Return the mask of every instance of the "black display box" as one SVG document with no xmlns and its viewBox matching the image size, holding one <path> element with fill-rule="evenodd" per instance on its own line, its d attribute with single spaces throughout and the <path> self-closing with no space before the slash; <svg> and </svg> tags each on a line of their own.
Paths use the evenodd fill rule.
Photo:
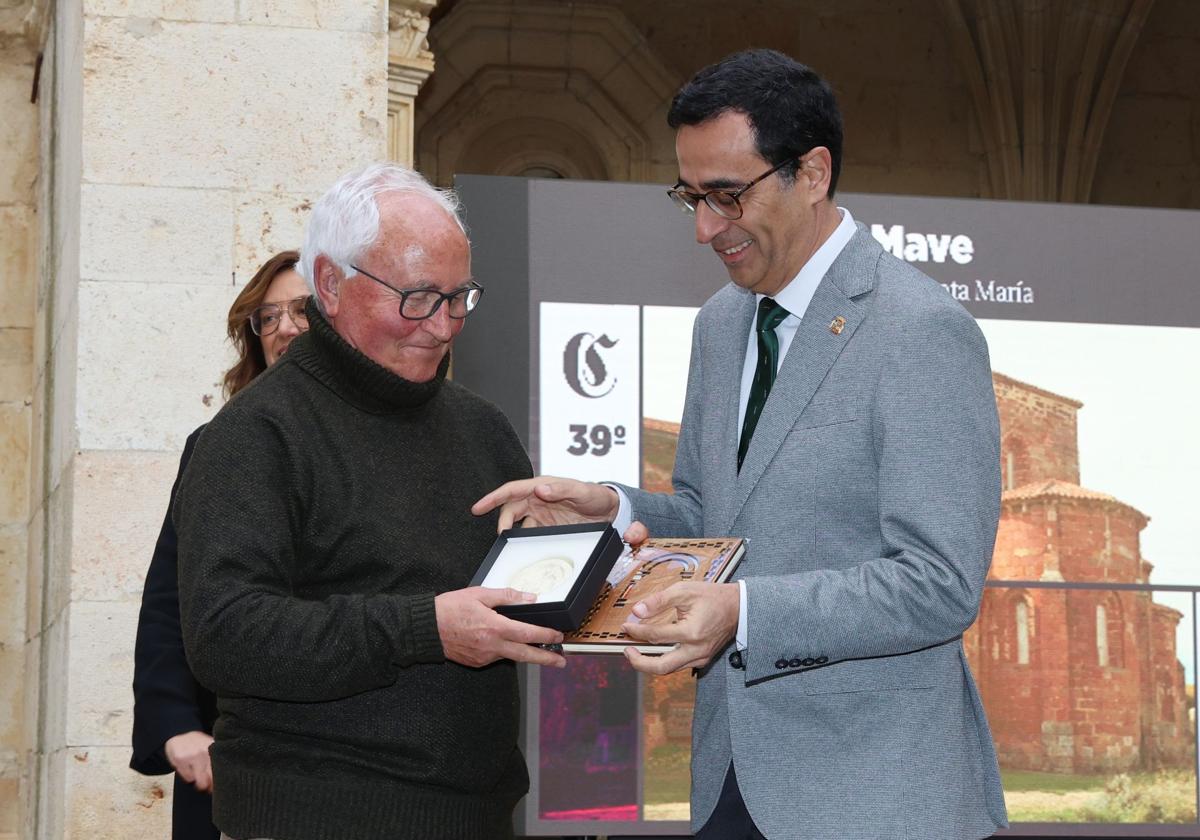
<svg viewBox="0 0 1200 840">
<path fill-rule="evenodd" d="M 498 606 L 496 611 L 516 620 L 569 632 L 581 625 L 623 549 L 621 537 L 609 523 L 588 523 L 577 525 L 509 529 L 501 532 L 471 582 L 471 586 L 508 587 L 539 593 L 539 600 L 534 603 Z"/>
</svg>

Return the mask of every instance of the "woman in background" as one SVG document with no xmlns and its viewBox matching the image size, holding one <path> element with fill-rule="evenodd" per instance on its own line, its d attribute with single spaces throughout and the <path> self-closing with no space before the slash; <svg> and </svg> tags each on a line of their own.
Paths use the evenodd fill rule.
<svg viewBox="0 0 1200 840">
<path fill-rule="evenodd" d="M 177 537 L 170 515 L 178 485 L 203 425 L 187 438 L 168 508 L 147 573 L 135 644 L 133 751 L 130 768 L 149 776 L 175 772 L 172 818 L 172 840 L 217 840 L 221 833 L 212 825 L 211 766 L 208 752 L 216 713 L 215 696 L 196 681 L 187 663 L 181 635 L 178 598 Z M 234 301 L 227 318 L 227 333 L 239 357 L 223 378 L 226 398 L 232 398 L 285 352 L 293 339 L 308 328 L 303 306 L 309 294 L 306 285 L 294 268 L 300 255 L 294 250 L 281 252 L 266 261 Z"/>
</svg>

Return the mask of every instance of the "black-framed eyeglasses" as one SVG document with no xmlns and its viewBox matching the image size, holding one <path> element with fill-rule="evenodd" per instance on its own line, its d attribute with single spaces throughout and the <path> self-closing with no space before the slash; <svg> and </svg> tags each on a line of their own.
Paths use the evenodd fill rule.
<svg viewBox="0 0 1200 840">
<path fill-rule="evenodd" d="M 445 300 L 447 304 L 449 318 L 464 320 L 477 306 L 484 290 L 477 282 L 470 281 L 466 286 L 444 293 L 434 289 L 399 289 L 376 276 L 353 264 L 349 266 L 355 271 L 371 279 L 400 296 L 400 316 L 409 320 L 423 320 L 433 316 Z"/>
<path fill-rule="evenodd" d="M 285 315 L 289 317 L 298 330 L 302 332 L 307 330 L 309 326 L 305 306 L 310 296 L 306 295 L 279 303 L 271 303 L 261 305 L 251 312 L 248 318 L 251 328 L 256 336 L 263 337 L 273 334 L 280 326 Z"/>
<path fill-rule="evenodd" d="M 796 161 L 797 157 L 793 156 L 784 159 L 762 174 L 736 190 L 718 189 L 702 193 L 693 193 L 682 189 L 680 185 L 668 190 L 668 195 L 685 213 L 694 214 L 700 202 L 706 203 L 711 210 L 719 216 L 728 220 L 736 220 L 742 217 L 743 211 L 739 201 L 740 197 L 753 187 L 789 163 Z"/>
</svg>

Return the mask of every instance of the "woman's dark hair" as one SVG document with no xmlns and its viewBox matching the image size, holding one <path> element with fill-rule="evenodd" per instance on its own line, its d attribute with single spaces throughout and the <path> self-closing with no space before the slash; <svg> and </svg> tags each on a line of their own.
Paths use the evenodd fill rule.
<svg viewBox="0 0 1200 840">
<path fill-rule="evenodd" d="M 831 88 L 816 72 L 779 52 L 765 48 L 737 52 L 699 71 L 675 96 L 668 113 L 668 124 L 673 128 L 697 125 L 730 111 L 746 114 L 753 129 L 757 151 L 768 163 L 775 164 L 786 158 L 798 158 L 816 146 L 829 148 L 832 166 L 828 196 L 834 196 L 840 172 L 843 134 L 841 115 Z M 778 170 L 789 182 L 794 179 L 798 164 L 794 161 Z"/>
<path fill-rule="evenodd" d="M 279 274 L 294 268 L 299 260 L 299 251 L 287 250 L 274 255 L 264 263 L 234 301 L 229 311 L 227 321 L 227 333 L 238 355 L 238 360 L 225 374 L 223 384 L 226 398 L 231 397 L 247 385 L 267 368 L 260 338 L 252 331 L 249 319 L 252 312 L 262 304 L 271 283 Z"/>
</svg>

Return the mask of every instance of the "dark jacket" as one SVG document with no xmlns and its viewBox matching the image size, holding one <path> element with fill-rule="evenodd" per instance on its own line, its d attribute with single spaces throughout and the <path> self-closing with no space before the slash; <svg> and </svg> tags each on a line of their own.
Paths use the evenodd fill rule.
<svg viewBox="0 0 1200 840">
<path fill-rule="evenodd" d="M 189 659 L 198 678 L 217 693 L 219 712 L 213 749 L 215 823 L 231 837 L 380 840 L 497 840 L 511 836 L 512 809 L 529 786 L 517 740 L 519 702 L 513 662 L 472 669 L 446 660 L 436 620 L 435 595 L 467 586 L 495 539 L 498 514 L 474 517 L 472 503 L 505 481 L 531 476 L 529 461 L 514 430 L 497 408 L 445 378 L 446 360 L 434 380 L 418 384 L 401 378 L 348 345 L 311 305 L 308 331 L 293 341 L 287 354 L 229 402 L 210 423 L 199 441 L 173 511 L 179 534 L 181 620 Z"/>
<path fill-rule="evenodd" d="M 133 745 L 130 767 L 141 774 L 156 775 L 174 772 L 164 753 L 165 742 L 173 736 L 192 731 L 212 732 L 216 714 L 215 695 L 197 682 L 186 661 L 181 633 L 178 596 L 177 537 L 170 513 L 181 478 L 203 426 L 187 438 L 165 517 L 147 573 L 135 644 Z M 176 776 L 172 809 L 172 840 L 214 840 L 220 836 L 211 819 L 212 797 Z"/>
</svg>

